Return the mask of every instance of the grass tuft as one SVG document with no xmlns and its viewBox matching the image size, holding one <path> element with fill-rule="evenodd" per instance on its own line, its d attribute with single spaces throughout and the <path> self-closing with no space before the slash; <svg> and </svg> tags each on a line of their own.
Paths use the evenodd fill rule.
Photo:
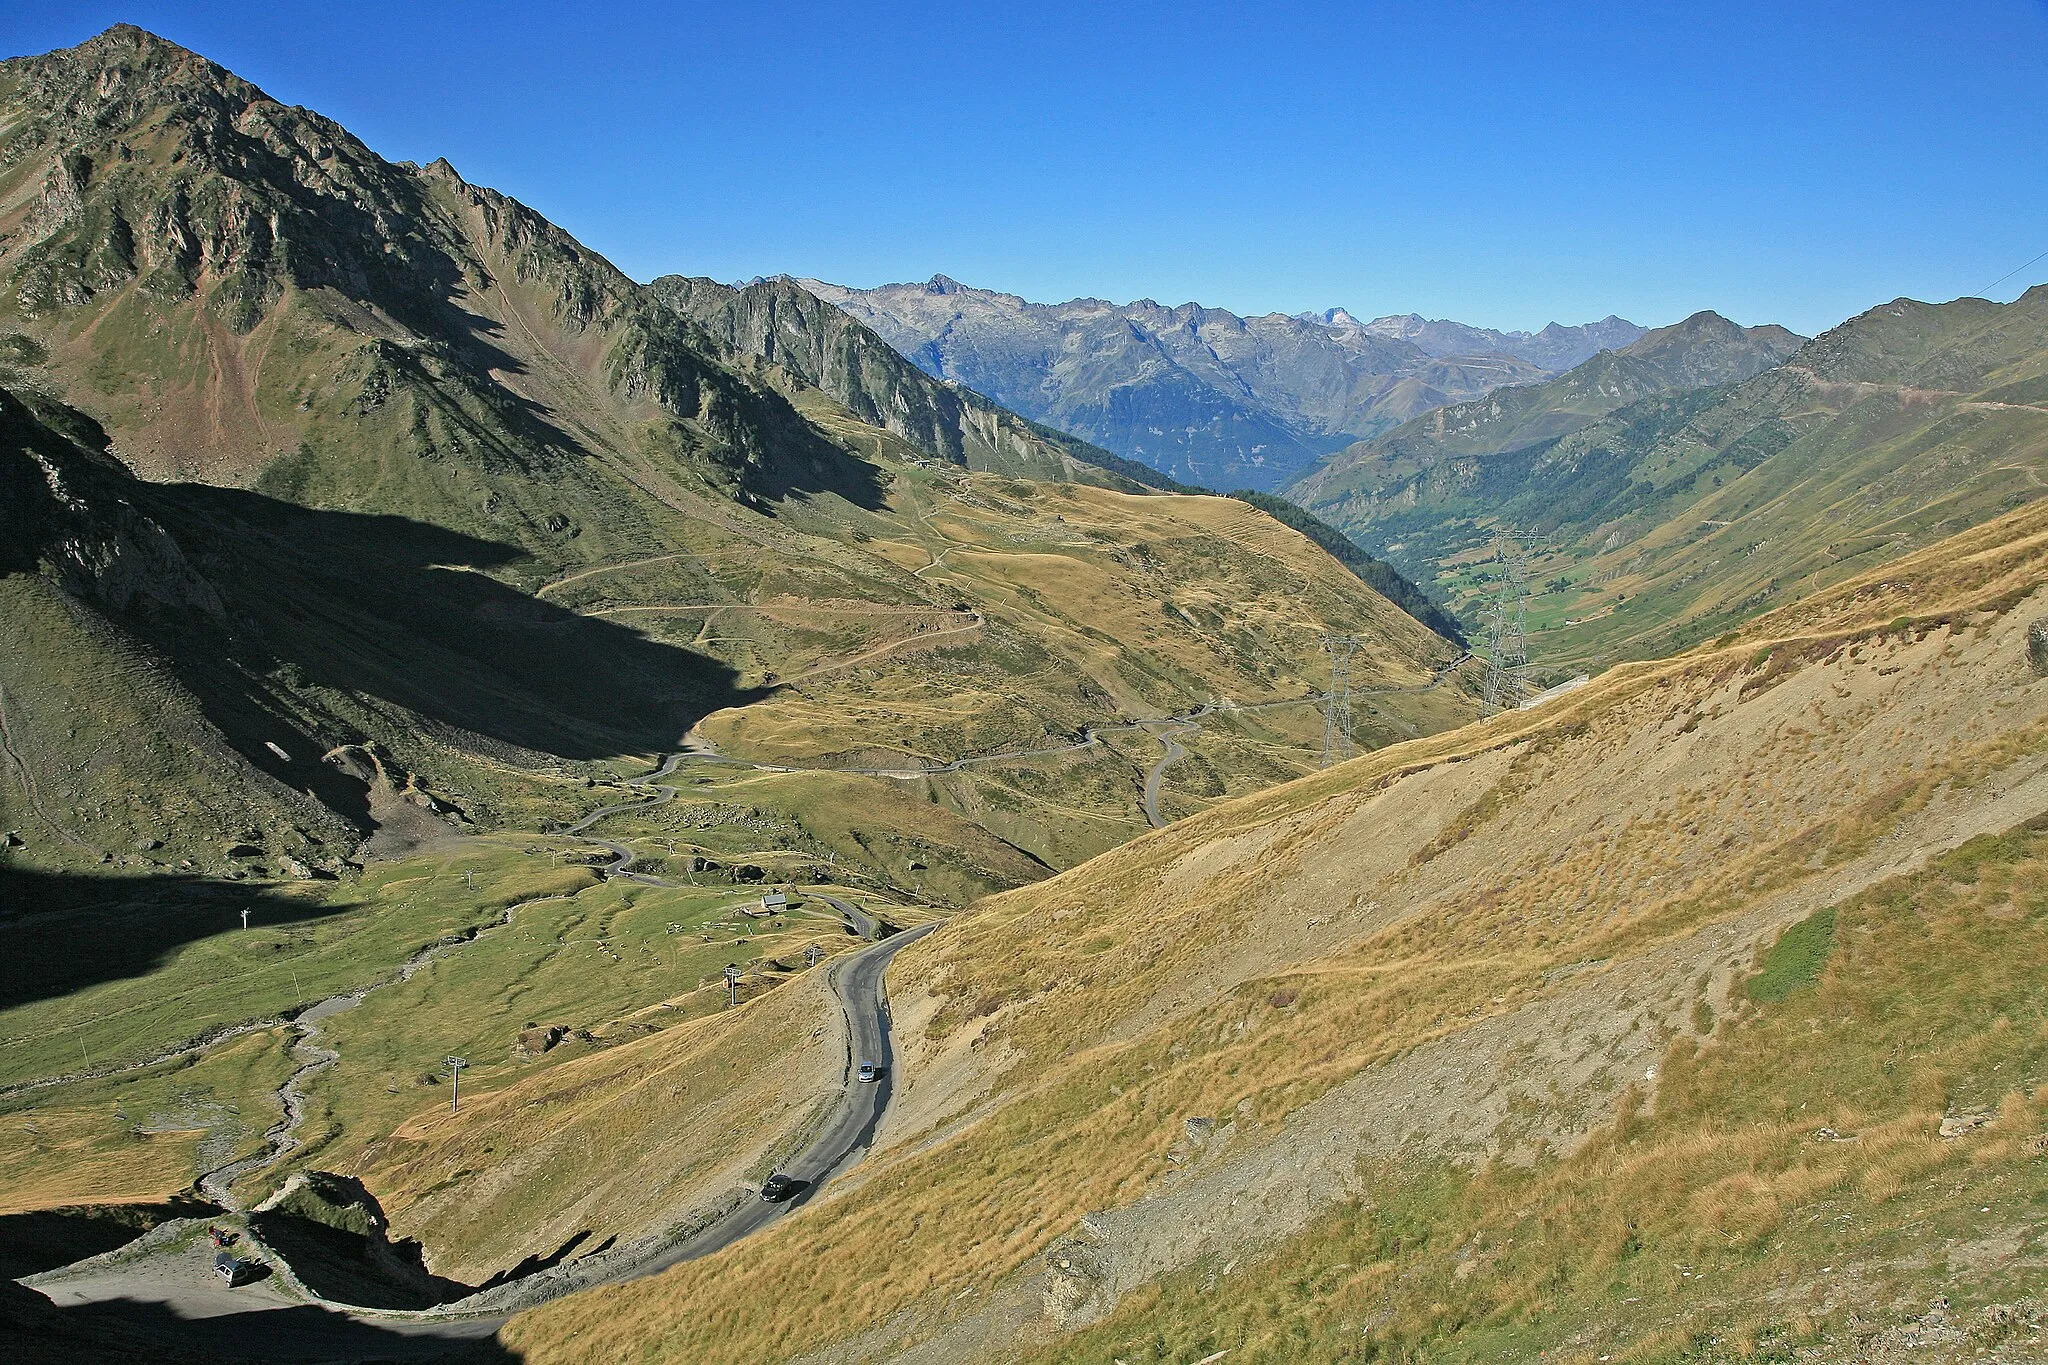
<svg viewBox="0 0 2048 1365">
<path fill-rule="evenodd" d="M 1827 908 L 1788 928 L 1764 955 L 1759 972 L 1750 979 L 1747 988 L 1750 998 L 1760 1003 L 1780 1002 L 1796 990 L 1810 985 L 1819 978 L 1834 944 L 1835 909 Z"/>
</svg>

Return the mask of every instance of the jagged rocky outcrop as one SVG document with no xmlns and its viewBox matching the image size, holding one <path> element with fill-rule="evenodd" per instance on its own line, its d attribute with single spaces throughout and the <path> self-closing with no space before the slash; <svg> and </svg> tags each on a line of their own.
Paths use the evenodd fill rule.
<svg viewBox="0 0 2048 1365">
<path fill-rule="evenodd" d="M 80 414 L 0 389 L 0 572 L 44 570 L 68 592 L 118 612 L 147 608 L 195 612 L 218 622 L 226 618 L 216 587 L 195 569 L 175 539 L 122 493 L 127 472 L 105 450 L 105 435 Z"/>
<path fill-rule="evenodd" d="M 974 468 L 1101 481 L 1120 461 L 1086 443 L 1021 418 L 966 387 L 924 374 L 868 327 L 786 279 L 766 279 L 737 288 L 701 278 L 666 275 L 650 285 L 653 296 L 683 314 L 732 355 L 755 357 L 822 391 L 862 421 L 884 429 L 940 459 Z"/>
</svg>

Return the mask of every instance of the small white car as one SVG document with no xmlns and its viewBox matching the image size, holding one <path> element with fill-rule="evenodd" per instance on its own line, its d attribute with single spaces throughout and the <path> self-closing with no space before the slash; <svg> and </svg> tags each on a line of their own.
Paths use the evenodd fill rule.
<svg viewBox="0 0 2048 1365">
<path fill-rule="evenodd" d="M 877 1081 L 879 1076 L 879 1068 L 872 1062 L 861 1062 L 858 1067 L 856 1074 L 857 1081 L 861 1083 L 873 1083 Z"/>
</svg>

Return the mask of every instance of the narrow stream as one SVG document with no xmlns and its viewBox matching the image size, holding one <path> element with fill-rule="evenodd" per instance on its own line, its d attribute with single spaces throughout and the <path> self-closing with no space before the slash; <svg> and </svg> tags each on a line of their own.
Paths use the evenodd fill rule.
<svg viewBox="0 0 2048 1365">
<path fill-rule="evenodd" d="M 274 1094 L 283 1114 L 265 1134 L 266 1149 L 206 1172 L 196 1182 L 199 1192 L 225 1209 L 240 1210 L 231 1187 L 243 1178 L 274 1167 L 302 1144 L 296 1133 L 305 1115 L 304 1083 L 340 1061 L 340 1053 L 317 1043 L 320 1022 L 358 1006 L 369 994 L 393 984 L 409 981 L 418 971 L 441 956 L 473 944 L 491 932 L 511 925 L 517 907 L 507 907 L 497 921 L 463 937 L 440 941 L 411 956 L 396 974 L 349 992 L 324 999 L 300 1012 L 291 1022 L 297 1036 L 292 1049 L 302 1062 Z M 567 898 L 552 895 L 518 903 L 520 907 Z"/>
</svg>

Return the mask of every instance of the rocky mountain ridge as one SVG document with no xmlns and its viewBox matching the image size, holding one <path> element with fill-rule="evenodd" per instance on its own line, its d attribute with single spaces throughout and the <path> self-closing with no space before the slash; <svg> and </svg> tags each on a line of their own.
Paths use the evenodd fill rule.
<svg viewBox="0 0 2048 1365">
<path fill-rule="evenodd" d="M 1512 388 L 1473 401 L 1439 408 L 1385 434 L 1332 455 L 1289 489 L 1298 501 L 1310 506 L 1327 497 L 1326 489 L 1345 482 L 1360 465 L 1397 458 L 1427 468 L 1451 456 L 1496 453 L 1563 436 L 1615 410 L 1645 398 L 1744 380 L 1788 358 L 1806 339 L 1777 326 L 1743 327 L 1708 309 L 1668 327 L 1646 332 L 1620 349 L 1601 352 L 1561 376 L 1543 383 Z"/>
<path fill-rule="evenodd" d="M 614 408 L 615 414 L 576 413 L 589 428 L 651 404 L 687 424 L 696 456 L 727 466 L 726 479 L 778 478 L 761 466 L 773 458 L 751 434 L 768 424 L 794 431 L 770 391 L 792 377 L 711 360 L 718 347 L 659 293 L 643 288 L 519 203 L 464 181 L 444 160 L 425 167 L 387 162 L 330 119 L 285 105 L 198 55 L 124 25 L 69 51 L 0 63 L 0 103 L 9 113 L 0 141 L 1 266 L 15 282 L 12 311 L 27 324 L 106 306 L 133 311 L 143 302 L 196 305 L 197 334 L 182 343 L 212 350 L 211 393 L 177 394 L 189 356 L 124 355 L 161 395 L 64 394 L 103 415 L 126 456 L 153 471 L 181 468 L 170 446 L 206 447 L 210 467 L 182 469 L 216 481 L 250 479 L 305 420 L 263 411 L 260 347 L 246 340 L 288 303 L 388 351 L 355 363 L 428 378 L 458 403 L 499 407 L 498 425 L 521 425 L 526 445 L 573 446 L 576 435 L 531 422 L 541 409 Z M 1005 447 L 1036 472 L 1074 473 L 1070 452 L 1011 421 Z M 569 374 L 546 375 L 520 355 L 551 329 L 564 334 Z M 926 420 L 922 436 L 943 459 L 977 444 L 957 431 L 941 436 Z M 50 338 L 58 374 L 83 357 L 70 334 Z M 539 330 L 509 316 L 523 307 L 536 310 Z"/>
<path fill-rule="evenodd" d="M 1433 356 L 1492 354 L 1515 356 L 1552 372 L 1568 370 L 1603 350 L 1620 349 L 1641 337 L 1647 329 L 1611 314 L 1596 322 L 1572 327 L 1551 322 L 1536 333 L 1483 328 L 1444 319 L 1425 319 L 1420 314 L 1389 315 L 1362 322 L 1342 307 L 1295 316 L 1339 329 L 1356 329 L 1380 336 L 1409 341 Z"/>
<path fill-rule="evenodd" d="M 938 276 L 926 282 L 856 290 L 811 279 L 797 284 L 860 319 L 926 372 L 960 383 L 1040 422 L 1064 430 L 1189 484 L 1273 490 L 1326 452 L 1433 408 L 1509 385 L 1532 383 L 1603 346 L 1633 339 L 1641 330 L 1615 319 L 1581 328 L 1550 327 L 1535 337 L 1389 319 L 1362 325 L 1340 309 L 1315 317 L 1272 314 L 1250 317 L 1190 303 L 1171 308 L 1146 299 L 1123 305 L 1094 299 L 1044 305 Z M 1470 350 L 1451 344 L 1458 336 L 1474 342 Z"/>
</svg>

